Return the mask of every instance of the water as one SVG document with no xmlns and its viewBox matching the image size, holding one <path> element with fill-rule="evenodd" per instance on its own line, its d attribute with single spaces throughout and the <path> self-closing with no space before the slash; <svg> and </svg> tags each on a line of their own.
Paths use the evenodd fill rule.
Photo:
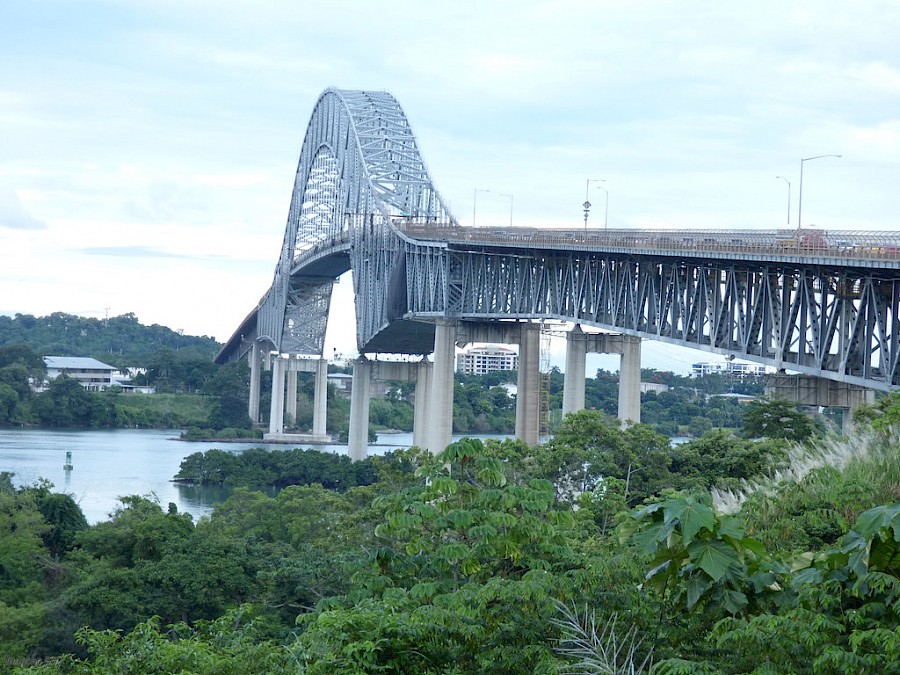
<svg viewBox="0 0 900 675">
<path fill-rule="evenodd" d="M 297 446 L 253 441 L 235 443 L 179 441 L 179 430 L 101 430 L 93 431 L 20 429 L 0 430 L 0 472 L 14 472 L 13 483 L 18 486 L 31 485 L 42 479 L 49 480 L 57 491 L 73 495 L 90 523 L 105 521 L 120 504 L 119 496 L 153 495 L 165 510 L 170 502 L 176 504 L 178 511 L 192 514 L 195 519 L 211 513 L 215 505 L 225 500 L 231 492 L 231 488 L 220 486 L 194 486 L 171 482 L 186 455 L 216 448 L 238 453 L 253 447 L 284 450 Z M 412 433 L 380 434 L 375 443 L 369 445 L 369 454 L 382 454 L 393 449 L 412 446 Z M 311 445 L 317 450 L 347 454 L 347 445 Z M 67 451 L 72 453 L 73 470 L 64 470 Z M 505 438 L 499 435 L 470 435 L 479 438 Z M 687 439 L 671 439 L 674 445 Z"/>
<path fill-rule="evenodd" d="M 13 482 L 16 486 L 31 485 L 42 479 L 50 480 L 56 491 L 72 494 L 91 524 L 103 521 L 120 505 L 119 496 L 154 495 L 164 510 L 171 501 L 182 512 L 190 513 L 196 519 L 211 512 L 214 506 L 227 498 L 232 489 L 221 486 L 190 486 L 172 482 L 184 458 L 190 454 L 216 448 L 236 453 L 255 447 L 285 450 L 296 446 L 250 441 L 245 443 L 185 442 L 178 440 L 179 430 L 100 430 L 94 431 L 22 429 L 0 430 L 0 472 L 14 472 Z M 412 433 L 383 434 L 370 448 L 370 454 L 381 454 L 395 448 L 411 447 Z M 347 445 L 318 445 L 314 449 L 347 454 Z M 72 453 L 72 471 L 63 470 L 67 451 Z"/>
</svg>

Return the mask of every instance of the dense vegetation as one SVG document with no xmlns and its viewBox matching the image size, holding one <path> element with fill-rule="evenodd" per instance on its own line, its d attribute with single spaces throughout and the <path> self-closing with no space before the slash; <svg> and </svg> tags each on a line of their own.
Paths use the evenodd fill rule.
<svg viewBox="0 0 900 675">
<path fill-rule="evenodd" d="M 436 457 L 413 450 L 367 461 L 372 484 L 347 487 L 346 464 L 314 461 L 311 451 L 275 454 L 271 465 L 310 462 L 306 479 L 335 484 L 334 491 L 319 484 L 287 486 L 273 496 L 243 488 L 199 522 L 145 498 L 129 496 L 109 521 L 87 527 L 74 500 L 44 484 L 15 489 L 7 477 L 0 480 L 0 662 L 15 673 L 423 673 L 428 674 L 594 672 L 623 673 L 896 673 L 900 657 L 900 461 L 900 395 L 893 395 L 861 414 L 859 436 L 850 439 L 808 434 L 805 446 L 793 445 L 769 427 L 760 441 L 715 431 L 673 449 L 648 426 L 621 427 L 600 412 L 586 411 L 567 417 L 552 442 L 530 449 L 516 441 L 458 441 Z M 205 455 L 187 459 L 181 471 L 198 477 L 228 458 Z M 250 484 L 269 471 L 262 456 L 244 464 L 233 482 Z M 793 479 L 783 483 L 761 477 L 776 468 L 795 470 Z M 798 413 L 763 401 L 757 416 Z M 733 499 L 712 501 L 708 487 L 731 488 Z M 749 493 L 738 489 L 755 477 L 766 487 Z"/>
<path fill-rule="evenodd" d="M 144 365 L 153 354 L 163 349 L 211 362 L 220 346 L 213 338 L 190 336 L 156 324 L 150 326 L 142 325 L 134 314 L 130 313 L 105 319 L 89 318 L 58 312 L 40 318 L 29 314 L 17 314 L 11 318 L 0 314 L 0 345 L 25 344 L 40 355 L 71 356 L 90 356 L 116 367 Z"/>
</svg>

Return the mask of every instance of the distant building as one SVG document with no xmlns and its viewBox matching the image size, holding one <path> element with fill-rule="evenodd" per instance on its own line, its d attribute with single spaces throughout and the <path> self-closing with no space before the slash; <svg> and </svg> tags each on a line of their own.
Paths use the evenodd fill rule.
<svg viewBox="0 0 900 675">
<path fill-rule="evenodd" d="M 518 369 L 518 356 L 516 352 L 507 348 L 494 346 L 486 347 L 472 347 L 457 356 L 457 372 L 469 375 L 473 374 L 480 375 L 497 371 L 509 371 Z"/>
<path fill-rule="evenodd" d="M 641 394 L 646 393 L 652 391 L 658 393 L 666 392 L 670 389 L 668 385 L 658 383 L 640 382 L 639 387 Z"/>
<path fill-rule="evenodd" d="M 342 373 L 331 373 L 327 375 L 327 381 L 335 385 L 336 392 L 340 395 L 345 397 L 349 397 L 352 391 L 353 375 Z"/>
<path fill-rule="evenodd" d="M 759 376 L 764 375 L 769 372 L 775 372 L 774 368 L 761 364 L 736 361 L 726 361 L 722 362 L 699 362 L 692 364 L 691 375 L 695 377 L 709 375 L 715 373 L 720 373 L 732 375 L 741 378 L 748 376 Z"/>
<path fill-rule="evenodd" d="M 119 383 L 112 378 L 116 368 L 89 357 L 44 356 L 44 361 L 47 367 L 47 377 L 50 382 L 61 375 L 65 375 L 70 378 L 75 380 L 88 391 L 102 391 Z"/>
</svg>

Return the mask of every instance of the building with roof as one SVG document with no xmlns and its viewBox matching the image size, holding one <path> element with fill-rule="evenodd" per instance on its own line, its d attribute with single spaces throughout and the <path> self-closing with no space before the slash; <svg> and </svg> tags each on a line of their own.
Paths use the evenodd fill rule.
<svg viewBox="0 0 900 675">
<path fill-rule="evenodd" d="M 112 378 L 116 368 L 89 357 L 45 356 L 44 361 L 47 367 L 47 380 L 51 381 L 62 375 L 75 380 L 88 391 L 102 391 L 111 386 L 120 384 Z"/>
<path fill-rule="evenodd" d="M 494 346 L 472 347 L 457 356 L 457 371 L 469 375 L 482 375 L 490 372 L 501 371 L 513 371 L 518 369 L 518 356 L 515 351 L 504 347 Z"/>
</svg>

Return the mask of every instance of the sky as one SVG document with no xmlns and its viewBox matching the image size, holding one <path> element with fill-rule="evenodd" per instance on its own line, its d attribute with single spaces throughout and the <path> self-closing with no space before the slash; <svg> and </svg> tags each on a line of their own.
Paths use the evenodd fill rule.
<svg viewBox="0 0 900 675">
<path fill-rule="evenodd" d="M 582 227 L 587 179 L 593 207 L 588 226 L 691 228 L 773 228 L 796 224 L 801 158 L 836 154 L 804 163 L 803 224 L 823 229 L 898 230 L 900 210 L 900 6 L 895 0 L 757 0 L 751 3 L 668 0 L 363 1 L 239 0 L 3 0 L 0 17 L 0 314 L 61 312 L 99 317 L 133 313 L 142 321 L 225 341 L 270 285 L 282 240 L 300 148 L 313 106 L 325 88 L 386 90 L 395 96 L 405 110 L 434 183 L 462 225 L 472 224 L 476 189 L 479 226 Z M 325 351 L 354 352 L 350 279 L 342 279 L 335 292 Z M 643 366 L 684 371 L 694 361 L 719 357 L 645 342 Z M 562 346 L 557 339 L 550 348 L 559 363 Z"/>
</svg>

